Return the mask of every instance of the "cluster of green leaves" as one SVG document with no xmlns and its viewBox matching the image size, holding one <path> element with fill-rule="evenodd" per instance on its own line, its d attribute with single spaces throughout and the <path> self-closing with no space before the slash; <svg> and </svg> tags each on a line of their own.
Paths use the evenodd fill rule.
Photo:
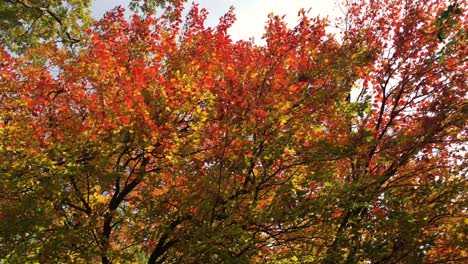
<svg viewBox="0 0 468 264">
<path fill-rule="evenodd" d="M 84 30 L 90 26 L 92 21 L 90 17 L 89 9 L 91 2 L 90 0 L 69 0 L 65 1 L 57 0 L 37 0 L 33 1 L 27 0 L 2 0 L 0 3 L 0 39 L 1 43 L 14 52 L 20 52 L 28 47 L 32 47 L 49 40 L 55 40 L 68 45 L 78 42 L 84 35 Z"/>
<path fill-rule="evenodd" d="M 447 38 L 445 31 L 441 28 L 445 21 L 449 26 L 456 26 L 459 22 L 455 19 L 451 18 L 455 15 L 462 15 L 462 10 L 459 5 L 457 0 L 455 2 L 449 5 L 446 10 L 443 11 L 438 19 L 436 20 L 435 25 L 440 29 L 438 32 L 437 36 L 441 42 Z"/>
</svg>

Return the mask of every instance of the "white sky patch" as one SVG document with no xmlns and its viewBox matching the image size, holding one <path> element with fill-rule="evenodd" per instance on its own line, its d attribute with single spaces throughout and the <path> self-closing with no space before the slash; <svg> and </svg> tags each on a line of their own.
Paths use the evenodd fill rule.
<svg viewBox="0 0 468 264">
<path fill-rule="evenodd" d="M 195 2 L 199 3 L 200 7 L 207 9 L 209 13 L 207 21 L 207 26 L 213 26 L 217 25 L 219 18 L 227 12 L 230 6 L 234 6 L 237 19 L 234 25 L 229 31 L 233 40 L 247 40 L 253 36 L 258 43 L 263 34 L 266 21 L 269 13 L 273 13 L 280 16 L 286 15 L 285 20 L 291 28 L 297 24 L 298 18 L 298 12 L 302 7 L 306 10 L 311 9 L 308 16 L 317 16 L 324 17 L 328 16 L 331 18 L 341 15 L 341 12 L 337 5 L 337 0 L 200 0 Z M 91 9 L 92 14 L 95 19 L 101 19 L 104 13 L 119 5 L 128 9 L 129 0 L 94 0 Z M 187 1 L 186 8 L 190 8 L 191 1 Z"/>
<path fill-rule="evenodd" d="M 319 15 L 322 17 L 335 15 L 339 9 L 337 8 L 334 0 L 231 0 L 233 1 L 225 0 L 219 2 L 224 2 L 231 3 L 235 8 L 237 20 L 233 26 L 229 31 L 233 40 L 249 39 L 250 37 L 254 37 L 256 41 L 260 40 L 264 32 L 267 18 L 270 13 L 281 16 L 285 14 L 285 20 L 290 27 L 294 27 L 298 21 L 298 12 L 302 7 L 306 10 L 311 9 L 309 16 L 315 16 Z M 200 1 L 200 5 L 203 6 L 205 2 L 214 2 L 212 1 L 204 0 Z M 229 4 L 226 4 L 226 11 L 229 6 Z M 210 11 L 210 10 L 207 6 L 207 10 Z"/>
<path fill-rule="evenodd" d="M 130 1 L 128 0 L 93 0 L 92 2 L 91 9 L 91 13 L 93 18 L 96 19 L 101 19 L 106 12 L 118 6 L 121 6 L 128 10 L 128 5 Z"/>
</svg>

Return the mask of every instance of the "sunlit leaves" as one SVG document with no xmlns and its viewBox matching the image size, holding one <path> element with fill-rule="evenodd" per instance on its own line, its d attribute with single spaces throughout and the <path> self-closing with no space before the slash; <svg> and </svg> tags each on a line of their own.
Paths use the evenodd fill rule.
<svg viewBox="0 0 468 264">
<path fill-rule="evenodd" d="M 229 11 L 215 28 L 205 27 L 206 11 L 193 6 L 183 26 L 180 5 L 168 16 L 135 16 L 127 21 L 121 8 L 111 11 L 89 31 L 83 47 L 75 57 L 51 44 L 40 46 L 15 59 L 2 52 L 0 120 L 1 207 L 0 218 L 15 223 L 16 228 L 1 228 L 2 258 L 13 262 L 35 260 L 46 262 L 159 262 L 265 262 L 280 263 L 309 262 L 339 263 L 343 262 L 448 261 L 463 256 L 461 232 L 465 216 L 464 197 L 466 167 L 462 147 L 466 140 L 466 86 L 465 73 L 466 43 L 457 32 L 466 19 L 462 14 L 452 14 L 457 23 L 438 22 L 438 15 L 449 7 L 441 1 L 431 1 L 424 7 L 412 1 L 356 1 L 349 6 L 346 29 L 339 37 L 327 33 L 328 19 L 308 18 L 305 11 L 301 11 L 299 25 L 290 30 L 280 17 L 271 15 L 267 23 L 264 47 L 246 41 L 232 42 L 227 31 L 234 21 L 233 10 Z M 448 44 L 442 50 L 436 34 L 443 26 Z"/>
</svg>

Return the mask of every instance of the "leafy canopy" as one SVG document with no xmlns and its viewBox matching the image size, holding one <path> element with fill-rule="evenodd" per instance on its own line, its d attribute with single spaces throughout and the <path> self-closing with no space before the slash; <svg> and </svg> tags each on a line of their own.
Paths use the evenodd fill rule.
<svg viewBox="0 0 468 264">
<path fill-rule="evenodd" d="M 144 12 L 127 20 L 121 7 L 112 11 L 86 31 L 79 52 L 73 56 L 62 46 L 46 41 L 16 57 L 2 50 L 0 72 L 0 221 L 7 224 L 0 225 L 0 262 L 63 263 L 336 263 L 434 263 L 466 260 L 466 140 L 467 114 L 466 93 L 467 23 L 464 2 L 458 1 L 456 12 L 444 1 L 395 0 L 391 1 L 353 1 L 347 5 L 347 16 L 339 24 L 343 31 L 337 36 L 326 32 L 331 24 L 325 19 L 311 18 L 301 9 L 298 26 L 289 29 L 280 17 L 271 15 L 266 26 L 263 47 L 248 41 L 233 42 L 227 32 L 235 19 L 231 9 L 213 29 L 203 25 L 208 13 L 194 4 L 182 23 L 182 3 L 171 4 L 170 15 L 155 16 Z M 3 10 L 27 10 L 17 5 L 2 5 Z M 35 43 L 34 34 L 28 42 L 15 42 L 18 47 Z M 1 44 L 13 45 L 4 37 Z"/>
<path fill-rule="evenodd" d="M 34 46 L 45 41 L 53 39 L 68 45 L 79 42 L 83 34 L 84 29 L 90 26 L 91 20 L 88 8 L 91 4 L 91 0 L 69 0 L 65 1 L 53 0 L 37 0 L 33 1 L 25 0 L 0 0 L 0 42 L 12 51 L 17 52 L 21 52 L 28 47 Z"/>
</svg>

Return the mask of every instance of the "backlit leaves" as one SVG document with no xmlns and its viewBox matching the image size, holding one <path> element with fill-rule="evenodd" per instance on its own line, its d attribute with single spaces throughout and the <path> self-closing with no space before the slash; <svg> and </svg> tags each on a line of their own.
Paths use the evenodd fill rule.
<svg viewBox="0 0 468 264">
<path fill-rule="evenodd" d="M 206 12 L 194 4 L 183 25 L 180 5 L 168 16 L 135 16 L 127 21 L 121 8 L 115 9 L 89 29 L 82 49 L 74 56 L 49 43 L 29 50 L 16 59 L 3 51 L 1 68 L 0 141 L 1 219 L 10 225 L 0 228 L 0 259 L 5 261 L 80 262 L 124 263 L 131 262 L 269 263 L 426 262 L 461 260 L 466 257 L 463 245 L 466 164 L 463 147 L 466 142 L 466 42 L 458 33 L 456 26 L 467 22 L 464 13 L 449 14 L 457 23 L 437 22 L 451 8 L 442 1 L 430 1 L 423 7 L 416 1 L 355 1 L 348 6 L 348 23 L 339 37 L 328 33 L 329 22 L 325 19 L 310 18 L 301 10 L 299 25 L 291 29 L 278 17 L 271 15 L 266 26 L 264 47 L 248 41 L 232 42 L 227 31 L 234 21 L 233 10 L 229 11 L 215 28 L 205 27 Z M 443 51 L 436 35 L 442 26 L 448 43 Z"/>
</svg>

